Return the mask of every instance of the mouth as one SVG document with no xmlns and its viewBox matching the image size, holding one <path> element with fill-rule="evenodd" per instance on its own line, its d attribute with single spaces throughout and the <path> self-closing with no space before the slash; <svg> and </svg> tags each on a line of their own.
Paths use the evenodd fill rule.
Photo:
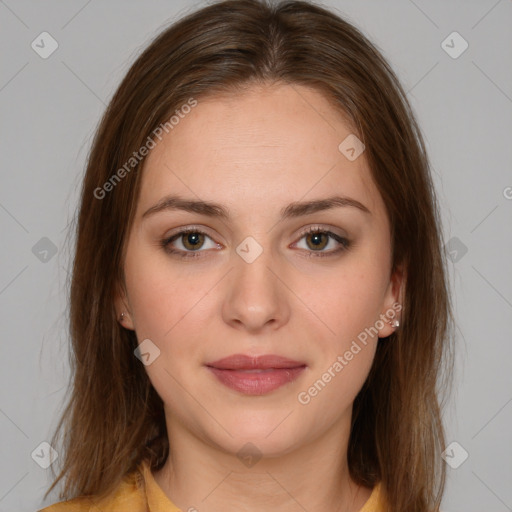
<svg viewBox="0 0 512 512">
<path fill-rule="evenodd" d="M 266 355 L 257 357 L 240 354 L 236 354 L 205 365 L 221 383 L 230 388 L 247 395 L 263 395 L 275 390 L 286 384 L 295 380 L 307 367 L 306 363 L 293 360 L 275 355 Z"/>
</svg>

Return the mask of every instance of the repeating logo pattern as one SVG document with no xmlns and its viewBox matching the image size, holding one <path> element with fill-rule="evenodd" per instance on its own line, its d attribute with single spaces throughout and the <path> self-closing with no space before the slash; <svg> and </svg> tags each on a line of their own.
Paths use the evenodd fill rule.
<svg viewBox="0 0 512 512">
<path fill-rule="evenodd" d="M 435 110 L 435 123 L 426 125 L 433 155 L 441 154 L 440 146 L 447 145 L 452 158 L 443 165 L 442 158 L 434 159 L 433 169 L 441 185 L 447 183 L 454 187 L 452 176 L 462 168 L 467 179 L 446 192 L 443 209 L 454 213 L 445 235 L 444 250 L 454 274 L 464 279 L 468 295 L 463 299 L 482 312 L 479 320 L 488 328 L 491 322 L 484 311 L 495 310 L 494 318 L 510 319 L 512 304 L 510 265 L 500 269 L 500 255 L 510 249 L 510 230 L 512 214 L 512 179 L 508 145 L 499 142 L 511 133 L 512 85 L 506 72 L 511 60 L 512 38 L 507 22 L 512 14 L 512 3 L 502 0 L 488 4 L 476 2 L 465 12 L 446 9 L 439 4 L 409 0 L 402 5 L 406 18 L 427 40 L 402 39 L 414 57 L 397 67 L 408 72 L 403 77 L 408 97 L 422 114 Z M 4 119 L 25 141 L 26 155 L 9 148 L 15 137 L 5 137 L 4 185 L 0 189 L 0 225 L 5 233 L 0 272 L 0 304 L 7 333 L 20 332 L 20 339 L 10 340 L 16 359 L 5 358 L 6 368 L 17 366 L 21 360 L 17 345 L 33 346 L 16 322 L 21 308 L 25 319 L 42 318 L 34 303 L 45 306 L 50 292 L 39 285 L 40 277 L 53 286 L 57 271 L 70 269 L 64 260 L 63 234 L 68 225 L 54 209 L 56 203 L 64 202 L 68 183 L 53 189 L 57 178 L 80 173 L 84 162 L 74 164 L 75 150 L 65 149 L 71 139 L 78 149 L 96 121 L 66 140 L 70 125 L 65 126 L 63 90 L 74 98 L 78 120 L 88 119 L 79 105 L 102 112 L 110 93 L 110 65 L 100 58 L 114 49 L 86 49 L 79 55 L 74 49 L 82 36 L 92 30 L 102 38 L 89 19 L 102 16 L 100 3 L 87 1 L 73 13 L 71 7 L 42 19 L 36 2 L 30 6 L 4 1 L 0 3 L 4 24 L 4 41 L 10 41 L 0 79 L 0 102 L 13 119 Z M 511 354 L 505 343 L 498 351 L 490 333 L 487 340 L 473 338 L 466 327 L 467 341 L 492 369 L 480 385 L 488 399 L 472 402 L 474 429 L 466 425 L 452 434 L 458 437 L 445 447 L 442 457 L 454 478 L 459 478 L 470 497 L 492 509 L 512 510 L 511 487 L 502 484 L 512 478 L 509 437 L 499 438 L 511 427 L 504 424 L 511 408 L 510 378 L 496 378 Z M 34 490 L 32 475 L 45 487 L 47 472 L 59 457 L 57 451 L 18 410 L 30 400 L 13 391 L 12 396 L 0 399 L 0 425 L 9 467 L 0 488 L 0 510 L 19 510 L 19 503 Z M 373 144 L 353 133 L 339 138 L 339 158 L 360 163 Z M 253 264 L 266 249 L 250 232 L 235 248 L 237 255 L 247 264 Z M 156 340 L 144 338 L 134 351 L 134 357 L 149 370 L 162 354 Z M 255 444 L 247 441 L 236 454 L 243 470 L 253 470 L 265 455 Z M 476 454 L 496 452 L 496 446 L 503 446 L 502 460 L 492 460 L 508 476 L 496 480 L 486 464 L 481 464 Z M 38 162 L 38 168 L 24 169 L 29 152 L 39 159 L 40 145 L 52 145 L 52 152 L 64 157 Z M 87 64 L 88 52 L 97 52 L 91 57 L 97 64 L 101 78 L 96 81 Z M 466 107 L 464 119 L 459 119 L 450 108 L 459 100 Z M 49 419 L 53 413 L 52 391 L 42 400 Z M 31 131 L 30 122 L 19 133 L 18 117 L 31 120 L 39 131 Z M 25 304 L 19 301 L 17 291 L 35 288 Z M 17 173 L 24 174 L 24 188 L 17 188 L 11 177 Z M 402 36 L 398 25 L 390 25 L 390 41 Z M 4 388 L 20 389 L 19 382 L 4 381 Z M 495 349 L 482 352 L 478 348 L 484 341 Z M 36 509 L 41 503 L 26 503 L 25 511 Z M 439 105 L 433 89 L 444 91 Z M 33 108 L 32 95 L 40 101 L 40 110 Z M 215 417 L 215 413 L 197 397 L 198 402 Z M 39 115 L 44 117 L 44 129 L 37 123 Z M 200 510 L 200 504 L 187 508 L 191 512 Z M 132 47 L 134 39 L 129 35 L 125 42 Z M 155 26 L 159 26 L 162 18 L 155 14 Z M 43 185 L 51 182 L 51 194 Z M 292 412 L 283 411 L 285 421 Z M 404 51 L 398 57 L 410 59 Z M 34 382 L 45 382 L 35 375 Z M 47 222 L 53 217 L 61 223 Z M 30 109 L 30 118 L 22 117 Z M 126 58 L 119 53 L 117 61 Z M 39 193 L 46 195 L 39 201 Z"/>
</svg>

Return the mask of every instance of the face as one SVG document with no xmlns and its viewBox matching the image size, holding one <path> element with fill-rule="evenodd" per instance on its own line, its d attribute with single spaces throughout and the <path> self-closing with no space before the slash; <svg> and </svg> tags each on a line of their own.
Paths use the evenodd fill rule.
<svg viewBox="0 0 512 512">
<path fill-rule="evenodd" d="M 265 453 L 277 456 L 349 425 L 353 402 L 369 373 L 379 338 L 394 332 L 387 319 L 395 316 L 401 277 L 391 273 L 390 228 L 382 199 L 371 179 L 364 153 L 350 161 L 337 147 L 353 131 L 318 91 L 301 86 L 273 85 L 230 97 L 213 97 L 202 100 L 154 147 L 146 159 L 136 215 L 128 240 L 124 265 L 126 292 L 116 298 L 117 313 L 125 312 L 124 327 L 135 330 L 150 380 L 164 403 L 169 432 L 176 426 L 225 451 L 236 453 L 249 440 Z M 217 208 L 180 209 L 168 198 L 215 203 Z M 347 199 L 343 202 L 317 203 L 335 196 Z M 299 203 L 313 202 L 309 208 L 296 208 Z M 265 355 L 280 356 L 266 359 L 253 359 Z M 235 354 L 223 364 L 218 362 Z"/>
</svg>

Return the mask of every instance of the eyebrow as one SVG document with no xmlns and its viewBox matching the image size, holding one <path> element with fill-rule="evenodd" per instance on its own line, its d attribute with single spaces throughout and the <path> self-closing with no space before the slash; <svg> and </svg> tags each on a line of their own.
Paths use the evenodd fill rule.
<svg viewBox="0 0 512 512">
<path fill-rule="evenodd" d="M 157 213 L 165 211 L 180 210 L 226 220 L 230 218 L 229 210 L 217 203 L 199 200 L 195 200 L 185 199 L 175 195 L 171 195 L 163 198 L 157 203 L 142 214 L 143 219 L 147 218 Z M 365 213 L 371 215 L 370 211 L 365 205 L 354 199 L 348 197 L 338 196 L 330 196 L 332 197 L 302 202 L 293 202 L 280 210 L 281 219 L 295 218 L 340 207 L 354 207 Z"/>
</svg>

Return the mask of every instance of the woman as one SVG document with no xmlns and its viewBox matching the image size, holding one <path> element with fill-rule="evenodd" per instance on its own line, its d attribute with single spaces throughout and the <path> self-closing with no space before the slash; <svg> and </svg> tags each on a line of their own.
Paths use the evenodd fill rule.
<svg viewBox="0 0 512 512">
<path fill-rule="evenodd" d="M 418 512 L 439 510 L 446 474 L 440 455 L 445 445 L 439 390 L 445 390 L 450 376 L 452 311 L 448 294 L 439 214 L 422 136 L 398 79 L 378 51 L 357 29 L 326 9 L 298 0 L 273 5 L 260 0 L 226 0 L 195 11 L 160 34 L 131 67 L 107 109 L 93 144 L 81 193 L 70 302 L 74 389 L 54 438 L 65 428 L 62 470 L 48 492 L 64 477 L 63 502 L 46 508 L 45 512 L 98 510 L 157 511 L 300 510 Z"/>
</svg>

